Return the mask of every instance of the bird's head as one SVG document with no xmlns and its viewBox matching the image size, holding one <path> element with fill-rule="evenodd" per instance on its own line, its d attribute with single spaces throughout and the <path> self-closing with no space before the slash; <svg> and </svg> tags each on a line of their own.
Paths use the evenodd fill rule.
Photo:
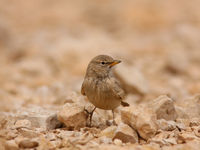
<svg viewBox="0 0 200 150">
<path fill-rule="evenodd" d="M 103 77 L 109 76 L 110 72 L 112 68 L 112 67 L 121 62 L 120 60 L 115 60 L 111 57 L 106 55 L 99 55 L 95 57 L 90 61 L 90 62 L 88 66 L 87 73 L 88 76 L 92 76 Z"/>
</svg>

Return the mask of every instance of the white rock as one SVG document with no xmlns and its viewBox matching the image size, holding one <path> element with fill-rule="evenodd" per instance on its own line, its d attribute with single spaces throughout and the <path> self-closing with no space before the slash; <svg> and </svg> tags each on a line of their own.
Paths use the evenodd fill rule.
<svg viewBox="0 0 200 150">
<path fill-rule="evenodd" d="M 82 127 L 86 126 L 87 119 L 87 115 L 84 111 L 84 107 L 81 106 L 76 104 L 77 103 L 66 103 L 63 107 L 58 113 L 57 116 L 59 121 L 63 122 L 66 126 L 66 127 L 74 129 L 78 129 Z"/>
<path fill-rule="evenodd" d="M 60 125 L 61 125 L 61 122 L 57 120 L 57 118 L 56 111 L 52 109 L 45 109 L 41 107 L 37 106 L 31 106 L 27 108 L 23 108 L 14 115 L 16 116 L 13 116 L 13 119 L 18 120 L 16 123 L 18 123 L 14 126 L 19 126 L 23 127 L 26 123 L 30 128 L 30 122 L 31 122 L 31 127 L 37 128 L 50 129 L 54 129 Z M 24 120 L 28 120 L 28 121 L 26 121 Z M 23 120 L 23 121 L 19 121 L 22 120 Z"/>
</svg>

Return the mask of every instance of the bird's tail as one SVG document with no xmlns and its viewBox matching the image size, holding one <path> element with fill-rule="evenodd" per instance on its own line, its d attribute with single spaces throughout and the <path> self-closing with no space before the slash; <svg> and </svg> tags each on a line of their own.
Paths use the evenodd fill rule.
<svg viewBox="0 0 200 150">
<path fill-rule="evenodd" d="M 130 106 L 127 102 L 121 101 L 121 105 L 125 107 L 126 107 Z"/>
</svg>

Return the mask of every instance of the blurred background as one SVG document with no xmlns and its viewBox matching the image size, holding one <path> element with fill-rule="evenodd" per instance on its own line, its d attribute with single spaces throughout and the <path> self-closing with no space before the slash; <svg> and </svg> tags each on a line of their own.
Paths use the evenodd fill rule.
<svg viewBox="0 0 200 150">
<path fill-rule="evenodd" d="M 145 94 L 146 100 L 162 94 L 168 94 L 178 102 L 189 96 L 197 94 L 200 90 L 200 13 L 199 11 L 200 1 L 196 0 L 189 1 L 187 0 L 178 1 L 174 0 L 169 1 L 151 0 L 129 0 L 125 1 L 117 0 L 95 0 L 91 1 L 87 0 L 58 0 L 0 0 L 0 111 L 14 111 L 20 107 L 29 104 L 43 105 L 50 104 L 61 104 L 69 95 L 80 94 L 80 88 L 88 62 L 95 56 L 99 54 L 106 54 L 122 60 L 123 64 L 133 68 L 138 76 L 132 76 L 129 80 L 137 80 L 141 81 L 134 86 L 147 89 Z"/>
</svg>

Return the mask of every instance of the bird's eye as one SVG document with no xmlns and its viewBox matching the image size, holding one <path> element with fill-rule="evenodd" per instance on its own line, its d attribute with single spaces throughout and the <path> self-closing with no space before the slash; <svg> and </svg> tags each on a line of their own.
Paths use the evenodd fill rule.
<svg viewBox="0 0 200 150">
<path fill-rule="evenodd" d="M 104 65 L 106 63 L 103 61 L 100 63 Z"/>
</svg>

